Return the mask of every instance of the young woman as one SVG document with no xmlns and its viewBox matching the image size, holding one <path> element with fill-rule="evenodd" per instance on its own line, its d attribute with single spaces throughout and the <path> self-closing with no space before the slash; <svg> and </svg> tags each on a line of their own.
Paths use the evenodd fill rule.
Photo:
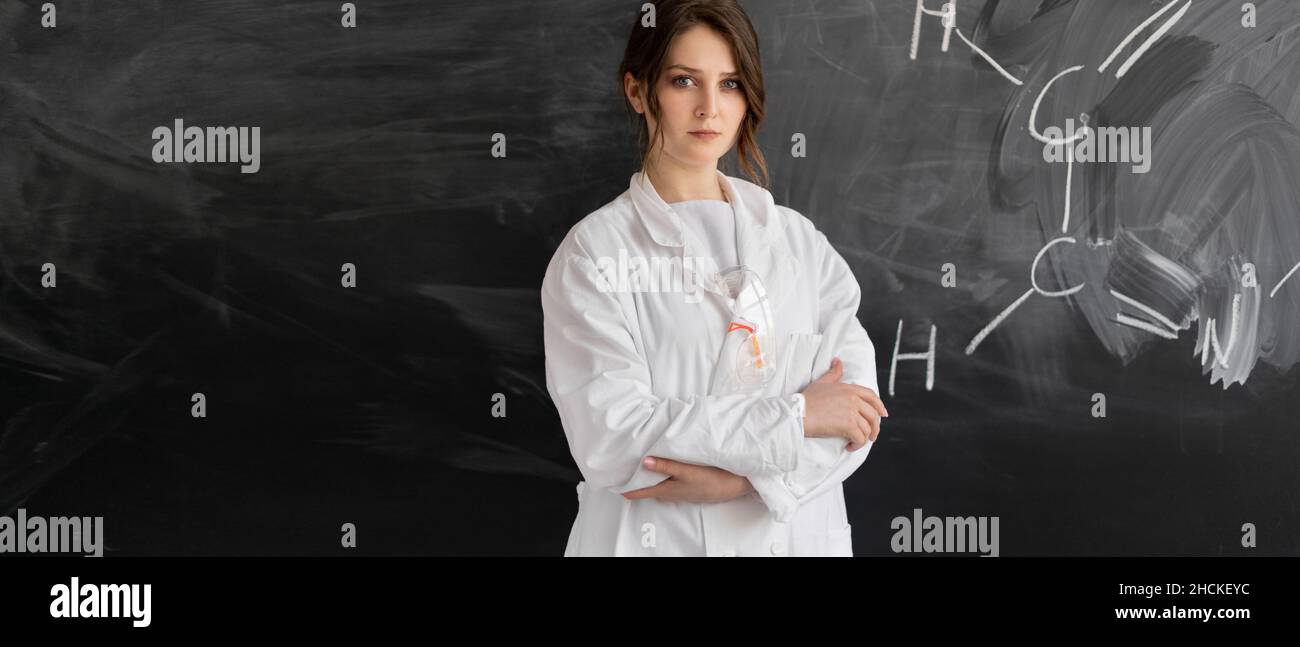
<svg viewBox="0 0 1300 647">
<path fill-rule="evenodd" d="M 856 317 L 861 292 L 847 264 L 805 216 L 775 203 L 753 168 L 767 171 L 754 136 L 764 113 L 764 91 L 757 37 L 747 15 L 734 0 L 660 0 L 652 26 L 634 26 L 620 71 L 627 106 L 638 116 L 643 159 L 626 192 L 578 222 L 564 238 L 549 265 L 542 286 L 547 385 L 584 481 L 577 485 L 579 508 L 565 556 L 627 555 L 653 556 L 852 555 L 852 543 L 841 483 L 863 463 L 887 413 L 878 396 L 874 346 Z M 716 164 L 733 146 L 753 182 L 724 175 Z"/>
</svg>

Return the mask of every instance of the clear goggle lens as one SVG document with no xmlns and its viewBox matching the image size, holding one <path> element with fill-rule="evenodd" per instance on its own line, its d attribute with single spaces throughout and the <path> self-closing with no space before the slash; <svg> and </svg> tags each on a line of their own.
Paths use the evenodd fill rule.
<svg viewBox="0 0 1300 647">
<path fill-rule="evenodd" d="M 746 336 L 737 347 L 733 365 L 737 381 L 746 385 L 763 385 L 775 377 L 777 361 L 776 336 L 772 326 L 773 318 L 765 289 L 757 274 L 744 266 L 734 266 L 719 272 L 716 276 L 719 288 L 733 300 L 733 317 L 727 334 L 745 334 Z"/>
</svg>

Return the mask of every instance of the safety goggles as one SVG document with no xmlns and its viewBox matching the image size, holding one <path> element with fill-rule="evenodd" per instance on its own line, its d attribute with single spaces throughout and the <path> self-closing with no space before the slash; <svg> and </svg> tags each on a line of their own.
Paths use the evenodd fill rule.
<svg viewBox="0 0 1300 647">
<path fill-rule="evenodd" d="M 768 383 L 776 374 L 777 360 L 776 333 L 774 329 L 774 319 L 766 291 L 758 274 L 743 264 L 722 269 L 714 275 L 715 284 L 721 293 L 727 295 L 732 303 L 732 315 L 724 341 L 724 349 L 734 345 L 734 356 L 731 360 L 736 380 L 741 384 L 756 386 Z"/>
</svg>

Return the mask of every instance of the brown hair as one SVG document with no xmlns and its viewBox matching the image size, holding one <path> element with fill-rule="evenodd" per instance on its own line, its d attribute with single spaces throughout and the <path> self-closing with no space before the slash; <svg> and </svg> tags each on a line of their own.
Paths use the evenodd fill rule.
<svg viewBox="0 0 1300 647">
<path fill-rule="evenodd" d="M 623 89 L 627 72 L 645 87 L 645 108 L 661 125 L 659 104 L 656 91 L 670 44 L 675 36 L 698 23 L 712 28 L 730 42 L 747 104 L 746 114 L 740 126 L 737 139 L 737 154 L 741 168 L 757 184 L 766 188 L 768 184 L 768 169 L 756 139 L 756 132 L 764 117 L 765 93 L 757 35 L 746 13 L 735 0 L 661 0 L 655 3 L 655 27 L 642 27 L 640 13 L 630 33 L 624 57 L 619 69 L 619 85 L 626 109 L 638 128 L 638 145 L 642 152 L 642 168 L 648 163 L 651 148 L 648 120 L 637 114 Z M 662 145 L 663 133 L 660 127 L 657 138 Z"/>
</svg>

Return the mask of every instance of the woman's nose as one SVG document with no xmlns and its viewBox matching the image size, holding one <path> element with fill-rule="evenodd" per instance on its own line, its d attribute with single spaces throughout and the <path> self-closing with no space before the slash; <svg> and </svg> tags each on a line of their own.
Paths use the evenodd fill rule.
<svg viewBox="0 0 1300 647">
<path fill-rule="evenodd" d="M 707 90 L 703 93 L 701 105 L 697 109 L 697 114 L 699 117 L 706 118 L 714 116 L 716 112 L 717 95 L 716 90 Z"/>
</svg>

